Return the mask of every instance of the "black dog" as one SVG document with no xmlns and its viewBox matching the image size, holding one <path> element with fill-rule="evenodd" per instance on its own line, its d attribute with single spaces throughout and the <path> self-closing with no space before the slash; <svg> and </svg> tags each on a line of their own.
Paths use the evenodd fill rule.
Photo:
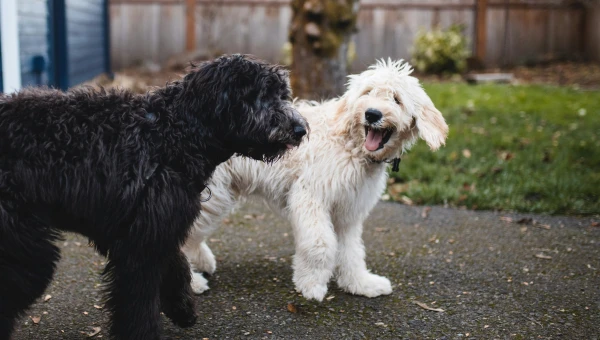
<svg viewBox="0 0 600 340">
<path fill-rule="evenodd" d="M 56 244 L 61 230 L 78 232 L 89 238 L 99 252 L 109 259 L 103 275 L 107 284 L 107 306 L 112 313 L 110 334 L 119 339 L 157 339 L 160 335 L 160 311 L 181 327 L 194 325 L 196 318 L 191 290 L 188 264 L 180 249 L 194 220 L 200 212 L 199 197 L 216 166 L 236 153 L 265 161 L 275 160 L 290 147 L 299 144 L 308 127 L 306 122 L 291 105 L 288 75 L 283 69 L 240 55 L 233 55 L 202 64 L 180 81 L 141 96 L 125 90 L 97 91 L 87 88 L 63 92 L 46 89 L 31 89 L 0 97 L 0 339 L 9 339 L 16 320 L 44 291 L 50 282 L 60 255 Z"/>
</svg>

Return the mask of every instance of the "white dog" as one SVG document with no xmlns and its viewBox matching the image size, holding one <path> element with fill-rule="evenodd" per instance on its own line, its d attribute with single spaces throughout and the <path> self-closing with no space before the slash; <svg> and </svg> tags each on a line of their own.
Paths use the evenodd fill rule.
<svg viewBox="0 0 600 340">
<path fill-rule="evenodd" d="M 293 282 L 305 298 L 321 301 L 326 295 L 328 282 L 335 275 L 339 287 L 349 293 L 371 297 L 392 293 L 391 282 L 386 278 L 369 272 L 365 262 L 365 251 L 362 239 L 363 223 L 385 189 L 387 176 L 387 162 L 398 157 L 420 137 L 434 150 L 445 144 L 448 128 L 442 116 L 415 78 L 411 76 L 412 68 L 401 61 L 382 60 L 361 74 L 350 76 L 347 91 L 342 97 L 319 104 L 304 102 L 297 103 L 298 109 L 311 125 L 310 139 L 275 164 L 266 164 L 244 158 L 234 158 L 218 167 L 209 185 L 213 198 L 203 204 L 203 211 L 183 249 L 194 271 L 213 273 L 216 268 L 216 261 L 205 240 L 240 198 L 255 195 L 261 196 L 268 204 L 291 222 L 294 231 L 296 252 L 293 261 Z M 192 288 L 198 294 L 208 289 L 207 280 L 199 273 L 193 272 Z"/>
</svg>

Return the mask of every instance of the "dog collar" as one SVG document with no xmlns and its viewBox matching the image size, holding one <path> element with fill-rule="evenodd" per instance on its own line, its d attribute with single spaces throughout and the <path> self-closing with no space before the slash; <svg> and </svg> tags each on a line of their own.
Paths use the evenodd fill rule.
<svg viewBox="0 0 600 340">
<path fill-rule="evenodd" d="M 399 166 L 401 162 L 401 158 L 397 157 L 398 158 L 395 158 L 391 161 L 392 165 L 392 172 L 399 172 Z M 390 161 L 388 161 L 386 162 L 390 163 Z"/>
<path fill-rule="evenodd" d="M 392 172 L 399 172 L 399 166 L 401 162 L 401 158 L 399 157 L 395 158 L 391 159 L 393 160 L 387 160 L 387 159 L 380 161 L 371 160 L 371 162 L 375 163 L 380 164 L 384 162 L 390 164 L 392 164 Z"/>
</svg>

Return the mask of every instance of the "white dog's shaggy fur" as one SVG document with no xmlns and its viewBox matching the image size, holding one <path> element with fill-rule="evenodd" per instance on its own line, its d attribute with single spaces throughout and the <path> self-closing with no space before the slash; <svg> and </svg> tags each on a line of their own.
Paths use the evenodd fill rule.
<svg viewBox="0 0 600 340">
<path fill-rule="evenodd" d="M 213 198 L 203 204 L 203 211 L 183 249 L 194 270 L 213 273 L 216 268 L 216 261 L 205 240 L 240 198 L 255 195 L 261 196 L 268 204 L 291 222 L 294 231 L 296 251 L 293 263 L 294 270 L 293 281 L 304 297 L 321 301 L 327 292 L 327 284 L 334 274 L 341 289 L 353 294 L 374 297 L 392 292 L 391 282 L 386 278 L 369 272 L 365 262 L 365 251 L 361 235 L 364 221 L 384 191 L 387 177 L 387 161 L 399 156 L 411 147 L 419 136 L 434 150 L 445 144 L 448 128 L 443 117 L 421 87 L 418 80 L 410 75 L 412 68 L 401 61 L 382 60 L 363 73 L 350 76 L 347 91 L 342 97 L 319 104 L 304 102 L 297 103 L 297 108 L 308 121 L 311 127 L 310 139 L 281 160 L 271 165 L 242 158 L 233 158 L 217 168 L 209 185 Z M 199 273 L 193 273 L 192 287 L 197 294 L 208 289 L 207 280 Z"/>
</svg>

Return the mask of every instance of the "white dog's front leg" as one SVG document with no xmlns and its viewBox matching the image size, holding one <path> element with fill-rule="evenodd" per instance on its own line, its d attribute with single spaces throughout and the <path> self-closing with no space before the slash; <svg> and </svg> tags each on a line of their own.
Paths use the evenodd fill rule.
<svg viewBox="0 0 600 340">
<path fill-rule="evenodd" d="M 337 262 L 337 282 L 339 287 L 345 291 L 354 294 L 369 297 L 373 297 L 391 294 L 392 290 L 391 283 L 387 278 L 370 273 L 366 266 L 364 245 L 362 239 L 362 224 L 357 224 L 342 228 L 338 228 L 338 250 L 336 262 Z"/>
<path fill-rule="evenodd" d="M 335 265 L 335 256 L 337 249 L 337 241 L 329 213 L 323 209 L 323 205 L 317 202 L 304 202 L 298 202 L 298 207 L 291 207 L 295 237 L 296 251 L 293 261 L 294 274 L 293 279 L 297 290 L 301 292 L 305 298 L 322 301 L 327 291 L 327 285 L 332 276 Z"/>
<path fill-rule="evenodd" d="M 206 243 L 204 235 L 197 230 L 192 230 L 192 232 L 182 249 L 188 260 L 190 267 L 192 278 L 191 286 L 195 294 L 200 294 L 209 289 L 208 280 L 200 273 L 203 272 L 213 274 L 216 269 L 216 260 L 214 255 Z"/>
</svg>

